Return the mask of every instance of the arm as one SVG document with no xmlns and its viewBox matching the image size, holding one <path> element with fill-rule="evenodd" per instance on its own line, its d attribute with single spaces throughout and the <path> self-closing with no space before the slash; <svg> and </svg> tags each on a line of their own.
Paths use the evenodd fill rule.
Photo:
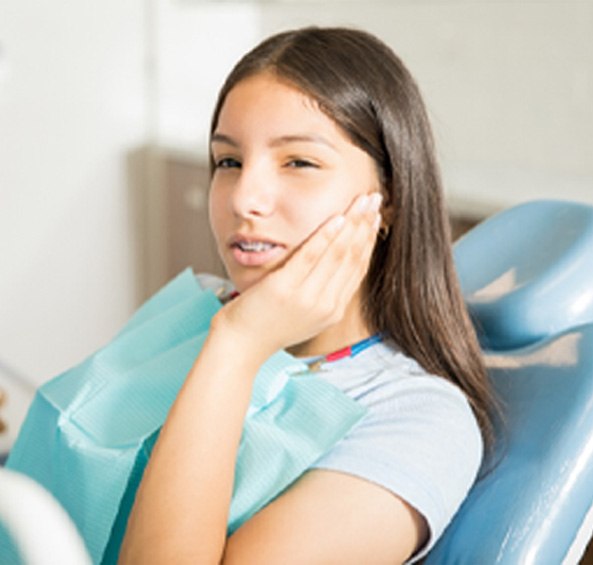
<svg viewBox="0 0 593 565">
<path fill-rule="evenodd" d="M 280 497 L 271 503 L 242 526 L 228 541 L 223 563 L 227 565 L 318 565 L 332 563 L 346 565 L 402 563 L 427 540 L 428 532 L 426 523 L 416 510 L 384 488 L 355 476 L 332 471 L 314 470 L 307 473 Z"/>
<path fill-rule="evenodd" d="M 376 232 L 377 211 L 354 205 L 349 209 L 344 218 L 331 220 L 321 227 L 287 262 L 222 309 L 213 321 L 210 333 L 172 408 L 155 447 L 137 495 L 120 555 L 120 563 L 220 563 L 225 547 L 226 525 L 233 485 L 235 460 L 254 379 L 261 364 L 277 350 L 306 340 L 339 321 L 366 271 Z"/>
<path fill-rule="evenodd" d="M 255 354 L 242 354 L 241 348 L 231 356 L 224 332 L 213 328 L 172 409 L 162 430 L 144 475 L 130 519 L 120 559 L 124 563 L 217 563 L 225 541 L 227 516 L 232 491 L 234 463 L 242 429 L 243 420 L 249 401 L 252 380 L 263 360 Z"/>
</svg>

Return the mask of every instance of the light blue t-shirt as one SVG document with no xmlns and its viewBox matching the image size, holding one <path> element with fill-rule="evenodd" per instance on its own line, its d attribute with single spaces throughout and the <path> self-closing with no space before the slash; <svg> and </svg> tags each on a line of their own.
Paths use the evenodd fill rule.
<svg viewBox="0 0 593 565">
<path fill-rule="evenodd" d="M 319 375 L 367 408 L 369 413 L 346 437 L 316 463 L 313 468 L 327 469 L 355 475 L 382 486 L 410 504 L 425 518 L 430 530 L 429 541 L 409 562 L 416 561 L 426 554 L 438 539 L 464 499 L 475 480 L 482 460 L 483 446 L 479 427 L 467 400 L 457 387 L 444 379 L 428 374 L 414 361 L 389 344 L 379 343 L 365 350 L 355 357 L 324 364 Z"/>
<path fill-rule="evenodd" d="M 360 477 L 386 488 L 415 508 L 425 519 L 429 528 L 429 540 L 408 563 L 412 563 L 424 557 L 439 538 L 468 493 L 478 474 L 483 454 L 483 442 L 478 424 L 466 398 L 459 388 L 442 378 L 429 374 L 412 359 L 406 356 L 390 343 L 378 343 L 355 356 L 324 364 L 317 374 L 368 409 L 368 413 L 354 429 L 329 452 L 311 467 L 339 471 Z M 232 289 L 228 282 L 212 275 L 197 275 L 201 286 L 226 294 Z"/>
</svg>

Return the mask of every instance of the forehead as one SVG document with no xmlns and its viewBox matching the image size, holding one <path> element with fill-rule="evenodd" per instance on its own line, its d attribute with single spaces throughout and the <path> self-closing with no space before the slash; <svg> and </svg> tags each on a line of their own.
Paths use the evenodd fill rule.
<svg viewBox="0 0 593 565">
<path fill-rule="evenodd" d="M 333 119 L 323 112 L 315 99 L 287 81 L 283 80 L 268 72 L 264 72 L 246 78 L 237 83 L 229 92 L 221 108 L 215 132 L 231 135 L 244 134 L 271 134 L 284 135 L 305 132 L 310 133 L 315 132 L 333 136 L 348 141 L 342 131 Z"/>
</svg>

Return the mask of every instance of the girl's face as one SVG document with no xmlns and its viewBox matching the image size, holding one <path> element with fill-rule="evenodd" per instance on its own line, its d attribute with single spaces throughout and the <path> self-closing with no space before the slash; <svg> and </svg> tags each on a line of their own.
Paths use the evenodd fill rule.
<svg viewBox="0 0 593 565">
<path fill-rule="evenodd" d="M 267 73 L 261 73 L 239 82 L 229 93 L 223 105 L 212 141 L 211 149 L 216 168 L 212 179 L 209 206 L 210 220 L 220 255 L 237 290 L 244 291 L 268 272 L 280 264 L 322 224 L 330 217 L 343 213 L 356 196 L 379 190 L 379 181 L 375 165 L 370 156 L 352 143 L 331 118 L 322 112 L 314 101 L 299 90 Z"/>
</svg>

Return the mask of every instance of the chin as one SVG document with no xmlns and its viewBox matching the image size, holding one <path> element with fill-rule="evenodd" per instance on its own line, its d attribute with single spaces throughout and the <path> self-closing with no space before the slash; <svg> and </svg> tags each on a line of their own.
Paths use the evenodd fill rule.
<svg viewBox="0 0 593 565">
<path fill-rule="evenodd" d="M 242 293 L 258 282 L 264 277 L 266 273 L 260 271 L 256 272 L 244 273 L 234 273 L 230 271 L 227 271 L 231 282 L 236 290 L 240 293 Z"/>
</svg>

